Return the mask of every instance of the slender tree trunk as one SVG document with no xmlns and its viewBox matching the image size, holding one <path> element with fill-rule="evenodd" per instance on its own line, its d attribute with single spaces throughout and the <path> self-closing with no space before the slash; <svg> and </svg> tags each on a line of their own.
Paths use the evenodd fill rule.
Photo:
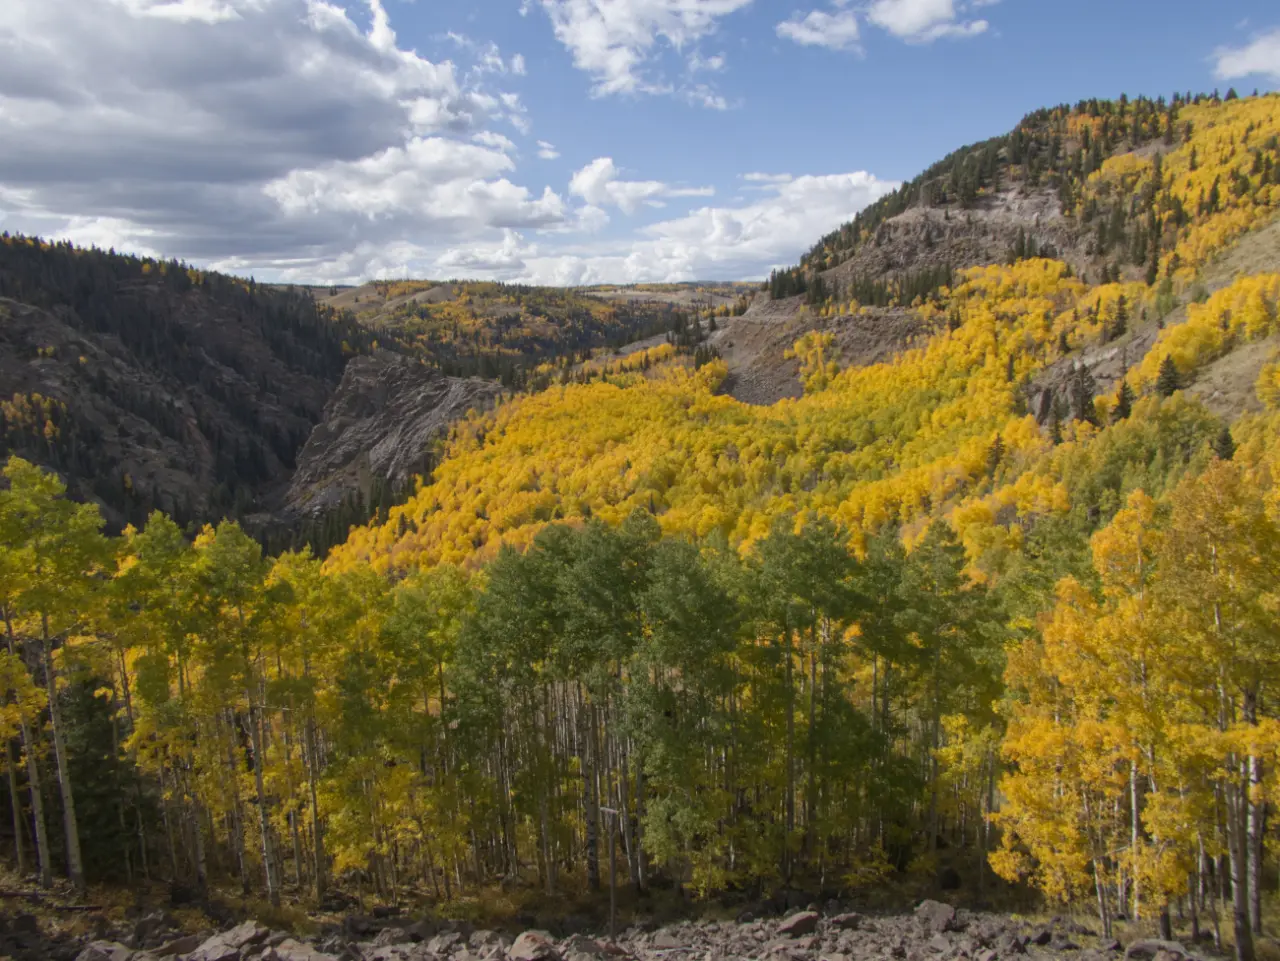
<svg viewBox="0 0 1280 961">
<path fill-rule="evenodd" d="M 52 868 L 44 809 L 42 784 L 36 755 L 38 746 L 25 713 L 20 712 L 20 730 L 28 774 L 28 789 L 30 794 L 39 880 L 41 886 L 47 888 L 52 885 Z M 4 612 L 8 650 L 12 657 L 17 658 L 15 637 L 8 608 Z"/>
<path fill-rule="evenodd" d="M 45 665 L 51 731 L 54 743 L 56 767 L 63 807 L 67 866 L 67 874 L 74 890 L 81 895 L 85 889 L 85 882 L 74 799 L 74 793 L 69 770 L 60 711 L 58 703 L 51 641 L 49 637 L 47 616 L 42 616 L 42 647 Z"/>
<path fill-rule="evenodd" d="M 8 781 L 15 841 L 16 866 L 20 877 L 25 877 L 28 870 L 25 833 L 16 768 L 18 761 L 12 741 L 6 743 Z"/>
</svg>

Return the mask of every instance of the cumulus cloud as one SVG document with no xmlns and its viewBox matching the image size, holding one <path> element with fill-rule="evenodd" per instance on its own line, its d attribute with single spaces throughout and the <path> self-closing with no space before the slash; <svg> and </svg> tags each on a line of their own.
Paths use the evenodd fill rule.
<svg viewBox="0 0 1280 961">
<path fill-rule="evenodd" d="M 659 207 L 664 205 L 662 198 L 713 196 L 715 189 L 708 187 L 674 187 L 658 181 L 631 181 L 621 179 L 619 170 L 611 158 L 604 157 L 594 160 L 576 172 L 570 181 L 569 192 L 595 206 L 602 208 L 613 206 L 628 214 L 634 213 L 643 204 Z"/>
<path fill-rule="evenodd" d="M 1257 35 L 1246 45 L 1238 48 L 1222 47 L 1214 52 L 1215 75 L 1219 80 L 1229 81 L 1254 76 L 1261 76 L 1280 84 L 1280 27 L 1268 32 Z"/>
<path fill-rule="evenodd" d="M 777 25 L 775 30 L 779 36 L 805 46 L 820 46 L 835 50 L 858 49 L 860 33 L 856 15 L 850 10 L 838 10 L 832 13 L 819 10 L 814 10 L 803 15 L 796 13 L 792 18 Z"/>
<path fill-rule="evenodd" d="M 815 10 L 794 13 L 790 19 L 777 24 L 776 31 L 779 36 L 807 46 L 820 46 L 835 50 L 860 50 L 860 18 L 900 39 L 912 44 L 927 44 L 939 39 L 973 37 L 990 29 L 986 19 L 965 19 L 970 11 L 996 4 L 998 0 L 874 0 L 857 10 L 850 6 L 850 0 L 833 0 L 833 11 Z"/>
<path fill-rule="evenodd" d="M 715 31 L 719 20 L 749 5 L 752 0 L 540 0 L 551 20 L 556 37 L 570 52 L 575 66 L 593 78 L 593 95 L 682 93 L 688 101 L 719 108 L 721 101 L 714 95 L 690 96 L 688 91 L 667 81 L 650 64 L 667 49 L 680 51 Z M 723 57 L 704 60 L 694 53 L 688 64 L 691 73 L 699 69 L 720 69 L 724 66 Z"/>
<path fill-rule="evenodd" d="M 322 0 L 3 0 L 0 8 L 0 221 L 7 228 L 186 258 L 231 270 L 243 267 L 287 277 L 377 269 L 428 236 L 442 249 L 505 229 L 550 226 L 567 216 L 564 201 L 549 188 L 534 191 L 515 182 L 511 141 L 493 126 L 527 124 L 519 97 L 447 62 L 434 62 L 400 45 L 380 0 L 366 0 L 367 26 L 359 27 L 344 9 Z"/>
<path fill-rule="evenodd" d="M 699 279 L 744 279 L 764 277 L 772 267 L 793 263 L 819 237 L 852 218 L 860 210 L 899 186 L 865 172 L 816 176 L 768 175 L 768 194 L 745 206 L 703 207 L 683 216 L 643 227 L 639 241 L 546 252 L 530 246 L 520 254 L 526 266 L 512 277 L 531 283 L 574 285 L 605 283 L 666 282 Z"/>
<path fill-rule="evenodd" d="M 537 154 L 540 159 L 547 160 L 555 160 L 561 155 L 554 145 L 547 141 L 541 140 L 537 140 Z"/>
<path fill-rule="evenodd" d="M 945 37 L 959 38 L 980 34 L 988 29 L 988 22 L 982 19 L 966 21 L 960 19 L 955 0 L 873 0 L 867 12 L 868 21 L 907 42 L 926 43 Z"/>
</svg>

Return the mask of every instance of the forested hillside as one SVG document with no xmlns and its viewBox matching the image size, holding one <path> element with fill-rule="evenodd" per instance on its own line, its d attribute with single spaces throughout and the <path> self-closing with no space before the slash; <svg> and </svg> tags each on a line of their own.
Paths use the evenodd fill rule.
<svg viewBox="0 0 1280 961">
<path fill-rule="evenodd" d="M 567 895 L 599 887 L 615 829 L 620 873 L 637 889 L 673 883 L 699 894 L 733 891 L 1014 886 L 1093 912 L 1108 935 L 1116 921 L 1207 933 L 1251 961 L 1277 867 L 1271 803 L 1280 771 L 1280 401 L 1280 95 L 1083 104 L 1034 115 L 1012 137 L 964 153 L 904 197 L 947 217 L 1053 188 L 1062 239 L 1090 234 L 1070 251 L 1024 233 L 984 259 L 967 232 L 953 236 L 974 263 L 954 259 L 923 288 L 895 275 L 813 294 L 818 268 L 838 272 L 917 214 L 895 199 L 822 244 L 792 277 L 812 303 L 792 305 L 806 332 L 790 347 L 804 396 L 752 406 L 723 393 L 727 362 L 661 346 L 597 365 L 458 423 L 435 475 L 382 522 L 357 530 L 324 561 L 293 552 L 269 559 L 233 522 L 207 528 L 190 544 L 164 515 L 106 540 L 95 508 L 74 506 L 51 478 L 15 459 L 0 497 L 0 596 L 8 637 L 10 781 L 15 857 L 50 873 L 124 881 L 146 870 L 200 889 L 233 883 L 274 901 L 346 887 L 389 901 L 454 901 L 503 883 Z M 855 363 L 841 345 L 887 309 L 911 323 L 891 357 Z M 731 310 L 714 333 L 726 346 L 756 322 Z"/>
<path fill-rule="evenodd" d="M 367 351 L 374 337 L 349 318 L 317 306 L 311 298 L 165 262 L 5 235 L 0 241 L 0 448 L 35 460 L 70 477 L 75 497 L 100 501 L 114 526 L 141 522 L 157 507 L 186 522 L 276 508 L 298 452 L 321 415 L 350 355 Z"/>
</svg>

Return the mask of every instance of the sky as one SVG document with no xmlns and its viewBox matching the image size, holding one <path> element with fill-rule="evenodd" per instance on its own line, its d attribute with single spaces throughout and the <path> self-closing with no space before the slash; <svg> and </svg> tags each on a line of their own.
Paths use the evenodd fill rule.
<svg viewBox="0 0 1280 961">
<path fill-rule="evenodd" d="M 331 284 L 390 278 L 482 278 L 556 285 L 756 279 L 795 260 L 821 236 L 955 148 L 1008 131 L 1034 108 L 1088 98 L 1220 89 L 1280 89 L 1280 9 L 1274 0 L 569 0 L 0 0 L 0 229 L 168 258 L 270 281 Z"/>
</svg>

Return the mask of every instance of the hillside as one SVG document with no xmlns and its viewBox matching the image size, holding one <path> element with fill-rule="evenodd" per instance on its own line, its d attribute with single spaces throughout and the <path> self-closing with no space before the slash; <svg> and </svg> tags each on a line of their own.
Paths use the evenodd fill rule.
<svg viewBox="0 0 1280 961">
<path fill-rule="evenodd" d="M 350 319 L 318 307 L 311 299 L 168 263 L 6 236 L 0 244 L 0 433 L 5 448 L 65 473 L 75 496 L 103 504 L 113 525 L 142 522 L 157 507 L 186 522 L 278 508 L 299 451 L 319 419 L 350 355 L 368 350 L 373 338 Z"/>
<path fill-rule="evenodd" d="M 579 929 L 601 928 L 606 877 L 616 876 L 634 917 L 663 903 L 735 912 L 740 921 L 624 939 L 653 960 L 688 949 L 821 961 L 831 951 L 995 961 L 1037 948 L 1102 958 L 1130 943 L 1130 958 L 1199 958 L 1172 938 L 1257 961 L 1271 922 L 1265 899 L 1277 872 L 1271 817 L 1280 783 L 1280 631 L 1280 95 L 1082 104 L 1035 114 L 1009 136 L 963 151 L 817 246 L 802 265 L 619 352 L 563 353 L 528 369 L 540 387 L 488 405 L 494 386 L 446 379 L 424 358 L 371 352 L 350 362 L 303 457 L 296 496 L 331 500 L 378 470 L 407 471 L 450 411 L 474 408 L 450 426 L 431 476 L 321 559 L 305 551 L 269 556 L 234 522 L 206 528 L 191 542 L 163 515 L 121 537 L 103 537 L 98 509 L 68 500 L 58 480 L 15 458 L 0 489 L 0 600 L 12 629 L 10 734 L 29 763 L 10 768 L 14 860 L 41 875 L 130 885 L 146 870 L 206 903 L 231 890 L 254 913 L 375 905 L 383 914 L 503 911 L 521 922 L 584 910 Z M 357 916 L 324 934 L 322 958 L 454 955 L 461 933 L 414 948 L 407 927 L 355 949 L 383 925 Z M 969 903 L 1056 914 L 1039 932 L 925 900 L 914 920 L 846 918 L 850 906 L 897 909 L 943 892 Z M 527 935 L 508 961 L 600 956 L 581 941 Z M 920 187 L 954 229 L 916 242 Z M 243 943 L 204 942 L 219 960 L 267 955 L 265 927 Z M 457 327 L 483 342 L 496 315 L 482 310 Z M 1059 208 L 1017 205 L 1050 185 Z M 475 306 L 466 288 L 449 288 L 440 303 Z M 828 911 L 759 920 L 813 903 Z"/>
<path fill-rule="evenodd" d="M 302 535 L 315 546 L 331 544 L 380 506 L 384 511 L 430 461 L 435 444 L 472 406 L 483 410 L 505 388 L 537 390 L 595 353 L 664 334 L 683 323 L 682 292 L 643 291 L 633 304 L 620 287 L 603 296 L 539 288 L 409 282 L 332 290 L 260 285 L 188 266 L 7 236 L 0 248 L 0 447 L 61 472 L 75 497 L 101 503 L 113 528 L 141 522 L 156 508 L 188 525 L 231 516 L 242 520 L 274 543 L 290 543 Z M 343 379 L 349 360 L 362 357 L 359 377 Z"/>
</svg>

